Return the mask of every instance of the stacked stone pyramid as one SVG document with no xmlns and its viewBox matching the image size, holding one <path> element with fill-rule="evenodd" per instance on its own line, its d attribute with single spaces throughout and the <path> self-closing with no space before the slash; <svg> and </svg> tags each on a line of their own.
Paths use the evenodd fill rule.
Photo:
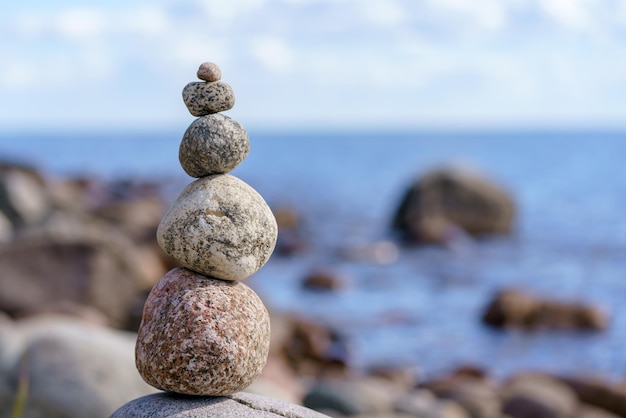
<svg viewBox="0 0 626 418">
<path fill-rule="evenodd" d="M 233 107 L 235 100 L 231 86 L 221 81 L 221 70 L 214 63 L 203 63 L 198 71 L 199 82 L 191 82 L 183 89 L 183 99 L 190 113 L 197 117 L 186 130 L 179 148 L 179 158 L 182 169 L 197 180 L 187 186 L 163 218 L 157 230 L 157 240 L 162 249 L 183 266 L 170 271 L 155 285 L 146 301 L 136 347 L 136 365 L 144 380 L 158 389 L 182 394 L 222 396 L 232 394 L 249 386 L 260 374 L 267 360 L 269 348 L 270 326 L 268 311 L 253 290 L 241 282 L 262 267 L 270 257 L 277 239 L 277 225 L 272 212 L 262 197 L 249 185 L 229 173 L 248 156 L 250 146 L 247 132 L 240 123 L 220 113 Z"/>
</svg>

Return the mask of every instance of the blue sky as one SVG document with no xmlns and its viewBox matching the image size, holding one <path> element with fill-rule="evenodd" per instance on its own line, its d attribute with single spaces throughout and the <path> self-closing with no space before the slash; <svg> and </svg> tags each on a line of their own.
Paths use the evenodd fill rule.
<svg viewBox="0 0 626 418">
<path fill-rule="evenodd" d="M 223 80 L 232 85 L 238 101 L 229 114 L 248 127 L 275 129 L 322 128 L 388 128 L 398 129 L 452 127 L 626 127 L 626 3 L 622 0 L 119 0 L 111 1 L 21 0 L 0 4 L 0 129 L 31 128 L 47 129 L 90 128 L 178 128 L 187 126 L 193 118 L 184 109 L 180 93 L 186 83 L 194 80 L 197 67 L 204 61 L 214 61 L 222 67 Z"/>
</svg>

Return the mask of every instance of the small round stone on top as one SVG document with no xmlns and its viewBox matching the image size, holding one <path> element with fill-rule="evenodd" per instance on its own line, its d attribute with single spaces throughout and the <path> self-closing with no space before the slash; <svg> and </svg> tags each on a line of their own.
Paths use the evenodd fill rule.
<svg viewBox="0 0 626 418">
<path fill-rule="evenodd" d="M 229 172 L 239 165 L 248 155 L 250 148 L 250 142 L 245 128 L 238 121 L 218 113 L 197 118 L 187 129 L 184 135 L 179 148 L 179 160 L 182 167 L 188 175 L 198 178 L 210 175 Z"/>
<path fill-rule="evenodd" d="M 197 117 L 229 110 L 235 105 L 235 98 L 233 90 L 227 83 L 220 81 L 214 82 L 191 82 L 186 85 L 182 92 L 183 100 L 189 111 L 192 115 Z"/>
<path fill-rule="evenodd" d="M 206 63 L 201 64 L 197 72 L 197 76 L 200 80 L 204 80 L 210 82 L 217 81 L 221 79 L 221 71 L 219 67 L 214 63 L 208 62 L 204 62 Z"/>
</svg>

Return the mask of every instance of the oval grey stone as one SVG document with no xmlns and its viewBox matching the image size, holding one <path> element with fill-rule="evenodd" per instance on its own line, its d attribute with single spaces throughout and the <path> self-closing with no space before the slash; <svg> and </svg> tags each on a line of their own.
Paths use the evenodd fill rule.
<svg viewBox="0 0 626 418">
<path fill-rule="evenodd" d="M 187 186 L 163 218 L 157 229 L 157 240 L 162 249 L 182 265 L 199 273 L 225 280 L 239 280 L 247 278 L 261 268 L 269 259 L 276 243 L 277 235 L 277 227 L 276 220 L 266 202 L 254 189 L 241 180 L 228 174 L 220 174 L 200 178 Z"/>
<path fill-rule="evenodd" d="M 232 88 L 226 83 L 219 81 L 214 82 L 190 82 L 184 88 L 182 94 L 184 102 L 192 116 L 201 116 L 221 112 L 231 109 L 235 103 L 235 97 Z"/>
<path fill-rule="evenodd" d="M 232 118 L 219 114 L 213 114 L 198 118 L 189 126 L 184 135 L 179 148 L 179 160 L 182 167 L 188 175 L 198 178 L 214 174 L 229 172 L 241 163 L 248 155 L 250 148 L 248 134 L 242 125 Z"/>
<path fill-rule="evenodd" d="M 220 417 L 263 418 L 287 417 L 294 418 L 323 418 L 327 416 L 307 408 L 268 397 L 242 392 L 225 397 L 194 397 L 179 395 L 171 393 L 160 393 L 139 398 L 126 404 L 118 409 L 110 418 L 138 418 L 142 417 L 165 418 L 197 418 Z"/>
<path fill-rule="evenodd" d="M 184 268 L 176 268 L 167 273 L 153 288 L 145 303 L 142 321 L 139 329 L 135 352 L 137 369 L 146 382 L 159 389 L 183 394 L 220 396 L 232 394 L 249 386 L 260 374 L 267 360 L 270 338 L 270 324 L 269 315 L 263 303 L 253 290 L 241 282 L 220 280 L 204 276 Z"/>
<path fill-rule="evenodd" d="M 210 62 L 206 62 L 201 64 L 197 72 L 197 76 L 199 79 L 211 82 L 217 81 L 221 79 L 221 71 L 217 64 Z"/>
</svg>

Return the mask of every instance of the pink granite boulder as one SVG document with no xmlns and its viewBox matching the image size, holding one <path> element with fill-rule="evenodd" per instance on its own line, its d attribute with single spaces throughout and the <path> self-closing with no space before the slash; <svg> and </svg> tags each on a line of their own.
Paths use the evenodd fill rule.
<svg viewBox="0 0 626 418">
<path fill-rule="evenodd" d="M 260 374 L 267 360 L 269 349 L 270 325 L 268 312 L 256 293 L 243 283 L 236 281 L 225 281 L 204 276 L 184 268 L 177 268 L 167 273 L 155 286 L 146 300 L 136 346 L 136 366 L 145 381 L 156 388 L 181 394 L 223 396 L 237 392 L 249 386 Z"/>
</svg>

